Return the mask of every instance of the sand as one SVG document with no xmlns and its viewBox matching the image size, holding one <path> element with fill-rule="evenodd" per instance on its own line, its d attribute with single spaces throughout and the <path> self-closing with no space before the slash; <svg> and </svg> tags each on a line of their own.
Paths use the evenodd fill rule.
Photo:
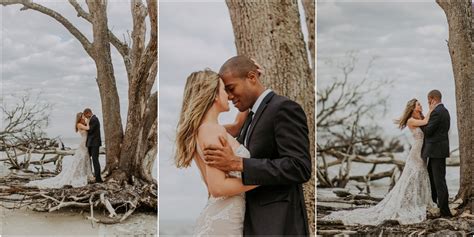
<svg viewBox="0 0 474 237">
<path fill-rule="evenodd" d="M 93 224 L 85 218 L 90 214 L 87 211 L 81 214 L 78 210 L 66 209 L 51 213 L 37 212 L 25 209 L 17 210 L 0 209 L 2 224 L 0 229 L 1 237 L 12 236 L 132 236 L 157 236 L 157 215 L 145 213 L 135 213 L 123 223 L 111 225 L 97 224 Z"/>
</svg>

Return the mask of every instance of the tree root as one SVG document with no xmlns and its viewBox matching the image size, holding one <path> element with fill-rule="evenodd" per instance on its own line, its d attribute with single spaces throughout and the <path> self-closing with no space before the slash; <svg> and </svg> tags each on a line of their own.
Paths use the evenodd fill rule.
<svg viewBox="0 0 474 237">
<path fill-rule="evenodd" d="M 338 234 L 349 235 L 386 236 L 422 236 L 429 235 L 436 236 L 440 235 L 447 236 L 465 236 L 474 232 L 473 228 L 474 220 L 467 218 L 456 218 L 446 219 L 442 218 L 434 219 L 429 219 L 423 222 L 415 224 L 403 225 L 397 224 L 397 221 L 387 221 L 377 226 L 365 225 L 343 225 L 336 221 L 323 221 L 318 218 L 317 225 L 317 233 L 321 235 L 336 235 Z"/>
<path fill-rule="evenodd" d="M 120 223 L 124 221 L 132 215 L 137 209 L 157 212 L 157 186 L 137 179 L 131 184 L 113 182 L 91 184 L 83 187 L 76 188 L 68 186 L 58 189 L 41 189 L 22 186 L 30 179 L 16 179 L 19 177 L 10 176 L 0 178 L 0 200 L 1 206 L 11 209 L 16 209 L 26 207 L 35 211 L 46 212 L 53 212 L 67 207 L 90 212 L 90 216 L 86 217 L 94 223 L 111 224 Z M 94 211 L 100 210 L 109 215 L 105 219 L 94 215 Z"/>
</svg>

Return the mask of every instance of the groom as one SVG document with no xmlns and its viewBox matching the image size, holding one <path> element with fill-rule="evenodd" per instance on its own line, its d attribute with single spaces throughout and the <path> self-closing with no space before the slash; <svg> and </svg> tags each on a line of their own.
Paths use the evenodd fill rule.
<svg viewBox="0 0 474 237">
<path fill-rule="evenodd" d="M 445 178 L 446 174 L 446 158 L 449 157 L 449 142 L 448 133 L 450 126 L 450 116 L 448 111 L 443 105 L 441 100 L 442 96 L 440 91 L 436 90 L 433 90 L 428 93 L 428 101 L 430 108 L 432 111 L 427 125 L 422 128 L 424 135 L 424 142 L 422 150 L 422 156 L 425 160 L 428 159 L 428 170 L 431 188 L 433 202 L 437 203 L 442 217 L 451 217 L 452 215 L 449 208 L 448 201 L 449 196 Z"/>
<path fill-rule="evenodd" d="M 246 192 L 246 206 L 243 233 L 245 235 L 309 235 L 308 223 L 302 185 L 311 178 L 311 165 L 306 115 L 299 104 L 264 87 L 260 80 L 261 70 L 253 60 L 245 56 L 235 56 L 226 61 L 220 69 L 219 75 L 223 79 L 229 99 L 240 112 L 249 111 L 249 114 L 236 140 L 245 145 L 250 152 L 252 158 L 246 159 L 235 156 L 230 146 L 222 136 L 220 139 L 223 147 L 209 146 L 204 150 L 205 158 L 207 164 L 224 171 L 242 171 L 242 182 L 246 185 L 260 185 L 256 189 Z"/>
<path fill-rule="evenodd" d="M 87 149 L 88 147 L 89 156 L 91 156 L 95 175 L 96 183 L 102 183 L 103 181 L 101 177 L 101 169 L 99 161 L 99 149 L 101 145 L 100 123 L 98 119 L 92 112 L 90 108 L 86 108 L 83 112 L 84 116 L 89 120 L 89 128 L 86 143 Z"/>
</svg>

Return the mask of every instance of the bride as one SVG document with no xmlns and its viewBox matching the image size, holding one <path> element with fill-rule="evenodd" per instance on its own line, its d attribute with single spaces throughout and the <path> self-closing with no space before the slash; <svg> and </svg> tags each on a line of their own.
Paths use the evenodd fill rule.
<svg viewBox="0 0 474 237">
<path fill-rule="evenodd" d="M 231 172 L 227 173 L 207 165 L 204 161 L 202 150 L 209 145 L 221 145 L 219 138 L 220 134 L 227 138 L 227 140 L 236 155 L 246 158 L 250 157 L 249 151 L 235 140 L 227 131 L 235 133 L 242 125 L 247 114 L 239 114 L 234 125 L 221 126 L 218 122 L 218 117 L 221 112 L 229 111 L 228 98 L 222 79 L 213 71 L 208 69 L 192 73 L 187 79 L 185 87 L 182 108 L 177 128 L 175 164 L 179 168 L 185 168 L 190 166 L 193 160 L 200 171 L 203 182 L 208 191 L 208 202 L 195 223 L 194 236 L 223 235 L 242 235 L 245 210 L 245 192 L 257 187 L 243 185 L 240 172 Z"/>
<path fill-rule="evenodd" d="M 423 222 L 426 218 L 426 210 L 435 206 L 431 198 L 430 183 L 426 163 L 421 157 L 421 151 L 423 144 L 423 139 L 424 135 L 420 127 L 426 125 L 428 122 L 432 108 L 424 118 L 421 105 L 417 99 L 411 99 L 407 104 L 404 112 L 401 118 L 397 122 L 400 129 L 407 127 L 409 128 L 414 138 L 414 142 L 408 156 L 402 173 L 398 181 L 390 192 L 386 195 L 384 199 L 375 206 L 367 208 L 351 210 L 352 211 L 338 211 L 324 217 L 323 220 L 340 220 L 346 225 L 362 224 L 363 225 L 378 225 L 387 220 L 396 220 L 401 224 L 409 224 Z"/>
<path fill-rule="evenodd" d="M 76 150 L 74 155 L 70 162 L 63 161 L 62 168 L 61 172 L 57 176 L 41 180 L 35 180 L 30 182 L 25 185 L 28 186 L 34 186 L 40 188 L 61 188 L 66 185 L 70 185 L 74 187 L 79 187 L 87 185 L 88 181 L 88 176 L 91 171 L 89 157 L 86 145 L 87 136 L 87 132 L 89 129 L 89 120 L 80 112 L 76 114 L 75 131 L 80 134 L 81 138 L 81 142 L 79 146 Z"/>
</svg>

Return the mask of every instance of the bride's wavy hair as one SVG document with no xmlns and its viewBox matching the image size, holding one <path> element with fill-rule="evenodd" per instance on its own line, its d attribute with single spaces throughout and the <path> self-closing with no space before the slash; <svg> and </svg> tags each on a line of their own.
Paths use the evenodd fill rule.
<svg viewBox="0 0 474 237">
<path fill-rule="evenodd" d="M 197 132 L 205 114 L 212 106 L 219 91 L 219 77 L 217 73 L 207 68 L 203 71 L 193 72 L 188 76 L 184 90 L 182 107 L 177 127 L 175 158 L 175 165 L 179 168 L 185 168 L 189 167 L 196 152 L 197 136 Z"/>
<path fill-rule="evenodd" d="M 77 134 L 78 130 L 78 125 L 81 121 L 83 113 L 81 112 L 80 112 L 76 114 L 75 127 L 75 131 Z"/>
<path fill-rule="evenodd" d="M 402 129 L 403 129 L 406 127 L 408 119 L 412 117 L 412 114 L 415 109 L 416 105 L 416 103 L 419 101 L 415 98 L 410 100 L 407 103 L 404 111 L 403 114 L 400 119 L 396 120 L 396 124 L 397 123 L 399 128 Z M 424 118 L 423 114 L 421 114 L 421 117 Z"/>
</svg>

